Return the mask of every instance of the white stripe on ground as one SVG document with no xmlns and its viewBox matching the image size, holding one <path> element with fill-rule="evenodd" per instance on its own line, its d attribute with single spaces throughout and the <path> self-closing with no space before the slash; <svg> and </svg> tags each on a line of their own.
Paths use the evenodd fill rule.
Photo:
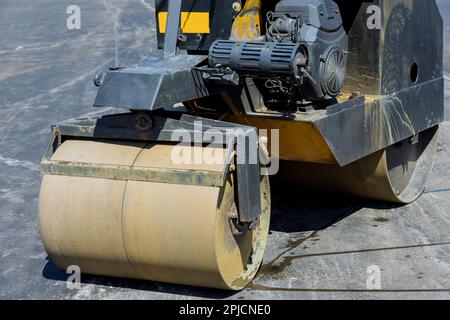
<svg viewBox="0 0 450 320">
<path fill-rule="evenodd" d="M 450 77 L 444 75 L 444 79 L 448 81 L 450 81 Z"/>
<path fill-rule="evenodd" d="M 38 169 L 37 165 L 33 163 L 28 161 L 24 161 L 10 158 L 7 158 L 0 156 L 0 163 L 3 163 L 11 167 L 22 167 L 33 171 L 37 171 Z"/>
<path fill-rule="evenodd" d="M 146 0 L 140 0 L 141 4 L 142 4 L 146 7 L 152 11 L 154 10 L 153 6 L 145 1 Z"/>
</svg>

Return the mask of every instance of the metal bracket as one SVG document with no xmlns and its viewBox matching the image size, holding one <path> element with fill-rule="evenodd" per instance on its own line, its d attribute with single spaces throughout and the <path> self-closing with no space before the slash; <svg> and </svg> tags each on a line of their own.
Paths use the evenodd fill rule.
<svg viewBox="0 0 450 320">
<path fill-rule="evenodd" d="M 239 219 L 242 223 L 254 223 L 261 213 L 259 142 L 256 128 L 252 127 L 214 120 L 196 117 L 184 114 L 172 118 L 147 112 L 130 112 L 130 113 L 107 115 L 96 118 L 69 120 L 52 127 L 52 134 L 47 150 L 41 163 L 40 169 L 43 174 L 90 177 L 120 180 L 151 181 L 155 182 L 219 187 L 225 184 L 231 164 L 235 164 L 237 183 L 237 192 Z M 85 164 L 51 160 L 52 155 L 64 139 L 72 139 L 77 138 L 131 140 L 150 142 L 181 143 L 175 139 L 177 130 L 182 130 L 190 135 L 191 142 L 205 145 L 226 147 L 226 160 L 222 172 L 204 172 L 189 170 L 181 170 L 149 168 L 140 168 L 125 166 L 116 166 L 99 164 L 86 166 Z M 216 142 L 213 137 L 203 134 L 209 130 L 213 130 L 217 133 L 222 134 L 222 142 Z"/>
<path fill-rule="evenodd" d="M 180 27 L 182 0 L 169 0 L 168 9 L 168 15 L 166 25 L 166 31 L 164 39 L 164 50 L 163 48 L 165 58 L 173 56 L 177 53 L 177 45 Z"/>
<path fill-rule="evenodd" d="M 201 67 L 199 68 L 192 68 L 199 71 L 200 71 L 204 80 L 209 81 L 214 81 L 219 84 L 226 85 L 232 85 L 237 86 L 240 82 L 240 78 L 238 74 L 234 71 L 229 68 L 217 68 Z"/>
</svg>

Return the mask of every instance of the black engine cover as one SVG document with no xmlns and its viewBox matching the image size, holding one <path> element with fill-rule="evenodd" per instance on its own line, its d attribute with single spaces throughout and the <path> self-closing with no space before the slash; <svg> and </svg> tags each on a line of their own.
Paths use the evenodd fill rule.
<svg viewBox="0 0 450 320">
<path fill-rule="evenodd" d="M 271 41 L 294 42 L 299 43 L 304 46 L 308 61 L 307 71 L 309 75 L 305 77 L 301 90 L 303 98 L 307 100 L 319 100 L 337 96 L 340 92 L 344 81 L 346 70 L 348 43 L 348 39 L 338 6 L 333 0 L 282 0 L 277 4 L 269 25 L 267 37 Z M 279 28 L 278 25 L 293 25 L 293 28 Z"/>
<path fill-rule="evenodd" d="M 282 90 L 294 96 L 294 100 L 306 100 L 310 101 L 327 99 L 335 97 L 340 94 L 344 81 L 346 72 L 348 39 L 337 4 L 331 0 L 282 0 L 275 6 L 275 10 L 267 14 L 267 27 L 266 42 L 247 42 L 218 40 L 213 43 L 209 52 L 209 66 L 214 67 L 228 67 L 242 76 L 258 79 L 277 78 L 280 87 L 289 87 L 293 90 Z"/>
</svg>

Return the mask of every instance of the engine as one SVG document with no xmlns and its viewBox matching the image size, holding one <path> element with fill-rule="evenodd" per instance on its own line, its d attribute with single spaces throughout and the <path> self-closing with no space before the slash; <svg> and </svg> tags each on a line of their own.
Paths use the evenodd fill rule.
<svg viewBox="0 0 450 320">
<path fill-rule="evenodd" d="M 262 41 L 248 41 L 216 40 L 209 49 L 209 65 L 213 68 L 232 70 L 241 77 L 252 78 L 264 98 L 266 105 L 274 107 L 286 106 L 301 101 L 314 101 L 332 99 L 339 95 L 343 86 L 346 73 L 348 38 L 344 28 L 338 5 L 333 0 L 283 0 L 278 2 L 273 11 L 267 12 L 266 23 L 266 33 Z"/>
</svg>

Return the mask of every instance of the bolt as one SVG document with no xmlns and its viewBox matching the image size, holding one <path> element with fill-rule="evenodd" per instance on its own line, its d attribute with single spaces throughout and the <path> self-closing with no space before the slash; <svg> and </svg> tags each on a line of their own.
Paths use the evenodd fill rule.
<svg viewBox="0 0 450 320">
<path fill-rule="evenodd" d="M 137 129 L 144 131 L 150 129 L 152 125 L 152 120 L 150 116 L 146 114 L 139 114 L 135 122 Z"/>
<path fill-rule="evenodd" d="M 295 62 L 297 66 L 301 66 L 303 67 L 307 66 L 307 59 L 303 57 L 299 57 L 301 58 L 298 58 Z"/>
<path fill-rule="evenodd" d="M 355 99 L 360 96 L 361 96 L 361 93 L 359 92 L 353 92 L 350 97 L 349 99 L 351 99 L 349 100 Z"/>
<path fill-rule="evenodd" d="M 178 34 L 177 40 L 180 42 L 186 42 L 187 40 L 187 36 L 184 34 L 180 34 L 179 36 Z"/>
<path fill-rule="evenodd" d="M 101 87 L 105 77 L 106 73 L 106 72 L 103 71 L 99 73 L 94 77 L 94 85 L 97 87 Z"/>
<path fill-rule="evenodd" d="M 240 2 L 234 2 L 232 5 L 232 7 L 233 11 L 238 12 L 240 12 L 242 10 L 242 6 Z"/>
</svg>

